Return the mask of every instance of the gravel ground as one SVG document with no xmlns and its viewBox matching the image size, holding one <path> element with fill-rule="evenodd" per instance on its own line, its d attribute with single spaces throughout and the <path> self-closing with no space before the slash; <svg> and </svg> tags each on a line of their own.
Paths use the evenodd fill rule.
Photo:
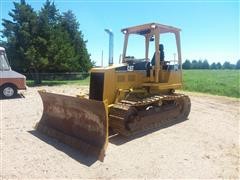
<svg viewBox="0 0 240 180">
<path fill-rule="evenodd" d="M 192 102 L 192 110 L 188 120 L 158 131 L 152 132 L 144 136 L 140 136 L 129 139 L 125 139 L 118 136 L 112 137 L 109 144 L 104 162 L 100 162 L 90 157 L 83 156 L 80 152 L 65 145 L 55 140 L 40 134 L 34 130 L 34 125 L 40 120 L 42 112 L 42 103 L 40 97 L 37 92 L 38 89 L 46 89 L 49 91 L 73 95 L 87 92 L 87 87 L 65 86 L 57 86 L 47 87 L 37 88 L 28 88 L 28 90 L 23 92 L 24 97 L 8 100 L 0 100 L 1 108 L 1 150 L 1 166 L 0 177 L 4 179 L 13 178 L 102 178 L 214 178 L 230 178 L 239 179 L 239 137 L 240 103 L 239 99 L 215 96 L 193 93 L 188 93 Z"/>
</svg>

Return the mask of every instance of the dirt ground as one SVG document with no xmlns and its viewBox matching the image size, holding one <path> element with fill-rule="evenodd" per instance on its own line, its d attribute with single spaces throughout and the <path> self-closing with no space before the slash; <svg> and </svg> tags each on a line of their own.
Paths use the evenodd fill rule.
<svg viewBox="0 0 240 180">
<path fill-rule="evenodd" d="M 0 100 L 1 108 L 1 165 L 0 178 L 7 178 L 115 178 L 234 178 L 239 179 L 239 138 L 240 102 L 238 99 L 192 93 L 189 93 L 192 103 L 192 109 L 188 120 L 158 131 L 152 132 L 144 136 L 140 136 L 127 139 L 118 136 L 111 138 L 106 154 L 104 162 L 100 162 L 90 157 L 83 156 L 80 152 L 65 145 L 55 140 L 40 134 L 34 130 L 34 125 L 40 120 L 42 112 L 42 103 L 40 97 L 37 93 L 37 89 L 45 89 L 56 92 L 74 95 L 83 92 L 87 92 L 87 87 L 65 86 L 52 87 L 30 88 L 22 94 L 25 96 L 9 100 Z"/>
</svg>

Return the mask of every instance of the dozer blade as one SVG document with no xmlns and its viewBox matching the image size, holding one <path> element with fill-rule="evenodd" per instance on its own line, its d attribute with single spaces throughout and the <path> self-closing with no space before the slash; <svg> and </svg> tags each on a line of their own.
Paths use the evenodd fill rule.
<svg viewBox="0 0 240 180">
<path fill-rule="evenodd" d="M 92 155 L 97 156 L 100 161 L 103 161 L 104 156 L 108 141 L 108 123 L 107 108 L 106 103 L 101 101 L 89 100 L 89 99 L 73 97 L 69 96 L 50 93 L 43 91 L 39 91 L 43 104 L 43 114 L 41 120 L 37 123 L 36 128 L 39 131 L 49 136 L 57 139 L 62 142 L 80 150 L 81 152 Z"/>
</svg>

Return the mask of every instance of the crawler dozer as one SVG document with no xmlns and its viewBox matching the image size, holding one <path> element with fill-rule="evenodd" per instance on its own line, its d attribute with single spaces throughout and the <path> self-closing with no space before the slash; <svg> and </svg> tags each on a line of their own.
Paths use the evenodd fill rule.
<svg viewBox="0 0 240 180">
<path fill-rule="evenodd" d="M 101 160 L 103 160 L 109 137 L 109 131 L 125 136 L 131 136 L 150 129 L 159 129 L 159 127 L 174 123 L 187 118 L 190 112 L 191 104 L 189 97 L 183 94 L 175 93 L 175 90 L 182 87 L 182 70 L 180 38 L 180 29 L 170 26 L 154 23 L 150 23 L 122 29 L 124 36 L 124 42 L 123 51 L 120 64 L 114 65 L 111 60 L 113 59 L 112 54 L 114 53 L 109 53 L 110 65 L 106 67 L 91 68 L 90 75 L 89 98 L 75 97 L 51 93 L 44 91 L 39 91 L 44 107 L 42 118 L 36 126 L 37 130 L 50 136 L 55 138 L 84 152 L 96 155 Z M 160 36 L 167 33 L 172 34 L 176 41 L 177 58 L 174 62 L 170 60 L 166 61 L 162 55 L 160 44 Z M 144 38 L 145 56 L 140 59 L 127 55 L 128 44 L 129 36 L 140 36 Z M 152 62 L 149 57 L 149 42 L 153 43 L 154 57 Z M 109 35 L 112 32 L 108 31 Z"/>
</svg>

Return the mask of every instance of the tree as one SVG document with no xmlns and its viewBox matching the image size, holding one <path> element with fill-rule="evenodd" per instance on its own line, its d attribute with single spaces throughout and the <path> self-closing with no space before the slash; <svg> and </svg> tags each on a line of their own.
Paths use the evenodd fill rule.
<svg viewBox="0 0 240 180">
<path fill-rule="evenodd" d="M 47 1 L 43 4 L 43 8 L 42 6 L 40 13 L 39 11 L 39 19 L 41 24 L 42 22 L 42 26 L 47 25 L 47 28 L 55 26 L 59 20 L 60 16 L 59 11 L 56 7 L 53 1 L 52 4 L 50 0 L 45 0 Z M 50 29 L 46 29 L 44 30 L 48 30 Z"/>
<path fill-rule="evenodd" d="M 59 27 L 52 30 L 52 31 L 48 45 L 48 50 L 47 55 L 49 64 L 48 65 L 46 68 L 46 71 L 49 72 L 67 72 L 74 71 L 76 70 L 74 66 L 75 66 L 75 59 L 74 48 L 71 44 L 69 40 L 69 36 L 68 33 Z"/>
<path fill-rule="evenodd" d="M 10 60 L 14 61 L 13 68 L 21 72 L 30 72 L 34 75 L 35 83 L 41 83 L 41 78 L 39 73 L 44 72 L 60 72 L 83 71 L 87 71 L 92 67 L 92 63 L 86 47 L 86 41 L 84 41 L 82 32 L 79 29 L 79 24 L 74 14 L 70 11 L 60 14 L 54 3 L 49 0 L 46 1 L 41 9 L 37 14 L 30 5 L 26 4 L 25 0 L 22 0 L 18 3 L 14 2 L 14 9 L 9 14 L 13 20 L 3 20 L 3 27 L 4 25 L 3 35 L 7 40 L 7 50 L 10 55 Z"/>
<path fill-rule="evenodd" d="M 188 60 L 184 60 L 186 61 L 182 64 L 182 68 L 185 69 L 191 69 L 191 62 L 187 59 Z"/>
<path fill-rule="evenodd" d="M 204 60 L 202 64 L 202 68 L 205 69 L 209 69 L 209 64 L 207 60 Z"/>
<path fill-rule="evenodd" d="M 192 67 L 191 65 L 192 69 L 198 69 L 198 62 L 195 60 L 192 61 Z"/>
<path fill-rule="evenodd" d="M 78 65 L 79 66 L 74 66 L 78 69 L 82 71 L 88 71 L 92 66 L 93 65 L 90 59 L 90 56 L 87 51 L 86 45 L 87 41 L 84 41 L 84 38 L 82 33 L 79 29 L 80 24 L 78 22 L 75 15 L 74 15 L 72 11 L 69 10 L 69 11 L 63 13 L 60 20 L 61 26 L 68 32 L 70 39 L 71 44 L 74 46 L 75 54 L 75 59 L 77 62 L 78 63 L 74 63 Z"/>
<path fill-rule="evenodd" d="M 231 69 L 231 65 L 230 62 L 226 61 L 225 61 L 222 67 L 224 68 L 222 69 Z"/>
<path fill-rule="evenodd" d="M 40 39 L 39 45 L 37 49 L 40 54 L 43 61 L 46 62 L 45 66 L 41 67 L 40 71 L 45 72 L 59 72 L 70 71 L 70 68 L 68 68 L 69 55 L 72 55 L 72 50 L 69 43 L 69 36 L 64 29 L 63 30 L 59 24 L 60 15 L 54 3 L 47 0 L 44 4 L 39 13 L 38 18 L 38 27 L 39 41 Z"/>
<path fill-rule="evenodd" d="M 235 64 L 230 64 L 230 69 L 236 69 L 236 68 Z"/>
<path fill-rule="evenodd" d="M 7 46 L 8 56 L 12 64 L 13 69 L 15 69 L 21 72 L 26 72 L 31 64 L 32 59 L 35 59 L 36 55 L 36 52 L 34 46 L 36 38 L 36 31 L 37 15 L 31 7 L 30 5 L 26 4 L 25 0 L 21 0 L 20 3 L 18 3 L 14 2 L 14 8 L 11 13 L 10 11 L 8 16 L 12 17 L 13 21 L 3 19 L 3 27 L 4 25 L 3 35 L 7 40 Z"/>
<path fill-rule="evenodd" d="M 0 39 L 0 47 L 6 47 L 7 45 L 8 44 L 4 41 L 1 41 Z"/>
<path fill-rule="evenodd" d="M 215 62 L 211 64 L 210 69 L 217 69 L 217 66 Z"/>
<path fill-rule="evenodd" d="M 220 62 L 219 61 L 216 65 L 216 69 L 222 69 L 222 66 Z"/>
<path fill-rule="evenodd" d="M 203 64 L 202 60 L 199 60 L 197 64 L 197 69 L 203 69 Z"/>
<path fill-rule="evenodd" d="M 235 69 L 235 67 L 236 69 L 235 64 L 231 64 L 230 62 L 226 61 L 225 63 L 224 61 L 223 68 L 224 69 Z"/>
<path fill-rule="evenodd" d="M 240 58 L 237 62 L 235 67 L 237 68 L 235 69 L 240 69 Z"/>
</svg>

